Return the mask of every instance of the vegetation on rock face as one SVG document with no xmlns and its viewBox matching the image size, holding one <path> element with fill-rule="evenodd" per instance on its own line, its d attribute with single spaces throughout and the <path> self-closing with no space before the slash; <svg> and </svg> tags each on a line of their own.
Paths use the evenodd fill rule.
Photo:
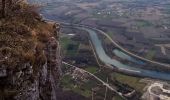
<svg viewBox="0 0 170 100">
<path fill-rule="evenodd" d="M 42 67 L 42 66 L 47 60 L 46 54 L 44 52 L 45 49 L 48 41 L 49 41 L 50 37 L 52 37 L 56 31 L 55 27 L 55 24 L 47 23 L 43 21 L 42 20 L 41 16 L 37 13 L 38 9 L 38 7 L 34 5 L 30 5 L 28 4 L 23 0 L 0 0 L 0 80 L 0 99 L 11 100 L 10 97 L 22 91 L 23 85 L 33 81 L 36 74 L 41 69 L 38 67 Z M 1 76 L 2 72 L 6 73 L 5 78 Z M 33 69 L 33 76 L 30 69 Z M 28 65 L 31 68 L 27 68 Z M 15 80 L 17 80 L 16 84 Z M 24 72 L 27 71 L 26 73 Z M 30 75 L 28 74 L 31 73 Z M 29 86 L 24 86 L 27 87 Z M 14 90 L 15 92 L 12 91 Z"/>
<path fill-rule="evenodd" d="M 8 60 L 4 60 L 5 63 L 13 66 L 18 65 L 17 62 L 20 61 L 18 62 L 24 61 L 24 60 L 33 62 L 35 57 L 34 56 L 34 50 L 36 47 L 36 46 L 41 44 L 42 46 L 37 47 L 37 49 L 42 49 L 38 51 L 41 52 L 42 52 L 43 44 L 42 42 L 49 40 L 47 39 L 53 34 L 50 34 L 53 28 L 45 23 L 41 21 L 41 17 L 37 12 L 38 9 L 35 6 L 26 4 L 25 2 L 19 2 L 19 0 L 2 0 L 1 4 L 2 6 L 0 12 L 1 10 L 1 13 L 0 18 L 1 16 L 0 23 L 0 55 L 2 59 L 0 61 L 3 61 L 3 58 L 9 58 Z M 11 6 L 10 5 L 10 4 L 15 4 Z M 43 54 L 42 53 L 38 53 L 41 54 Z M 5 9 L 4 7 L 5 5 Z"/>
</svg>

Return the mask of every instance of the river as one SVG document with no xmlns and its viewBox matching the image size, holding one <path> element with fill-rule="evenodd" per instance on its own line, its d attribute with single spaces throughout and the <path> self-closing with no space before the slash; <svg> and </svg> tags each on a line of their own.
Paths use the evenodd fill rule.
<svg viewBox="0 0 170 100">
<path fill-rule="evenodd" d="M 142 69 L 136 66 L 132 66 L 126 65 L 122 63 L 115 59 L 111 59 L 106 53 L 102 45 L 102 41 L 99 38 L 97 34 L 93 29 L 85 27 L 76 27 L 82 30 L 84 30 L 88 32 L 91 40 L 93 44 L 97 54 L 100 60 L 107 65 L 111 65 L 111 66 L 115 67 L 124 72 L 127 72 L 135 75 L 139 75 L 139 76 L 155 78 L 165 80 L 170 80 L 170 73 L 161 72 L 157 71 Z M 58 18 L 55 15 L 55 5 L 57 4 L 55 4 L 57 0 L 53 1 L 54 0 L 49 0 L 47 6 L 43 7 L 43 10 L 42 8 L 41 12 L 43 15 L 44 16 L 48 19 L 56 20 L 57 22 Z M 123 58 L 128 60 L 132 60 L 136 62 L 135 58 L 131 57 L 130 55 L 126 55 L 126 56 L 120 51 L 116 51 L 118 50 L 114 51 L 115 55 L 116 55 L 121 58 L 123 59 Z M 39 3 L 45 3 L 48 1 L 44 0 L 29 0 L 29 2 L 33 2 L 37 1 Z M 136 61 L 141 63 L 143 62 L 141 61 Z"/>
<path fill-rule="evenodd" d="M 123 64 L 120 62 L 114 59 L 111 59 L 106 53 L 102 45 L 102 43 L 97 34 L 94 30 L 88 28 L 82 27 L 77 27 L 80 29 L 88 32 L 91 40 L 95 48 L 97 54 L 100 60 L 106 64 L 109 65 L 116 67 L 122 71 L 128 72 L 132 74 L 141 76 L 145 77 L 149 77 L 154 78 L 165 80 L 170 80 L 170 73 L 161 72 L 157 71 L 142 69 L 135 66 L 133 67 L 134 66 L 130 66 Z"/>
</svg>

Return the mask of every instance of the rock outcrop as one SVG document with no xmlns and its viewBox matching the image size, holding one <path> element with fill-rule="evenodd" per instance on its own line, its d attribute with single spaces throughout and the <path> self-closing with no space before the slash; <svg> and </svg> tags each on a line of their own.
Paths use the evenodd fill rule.
<svg viewBox="0 0 170 100">
<path fill-rule="evenodd" d="M 46 50 L 45 48 L 44 53 L 46 56 L 46 60 L 44 64 L 40 65 L 39 66 L 38 72 L 36 76 L 33 80 L 31 80 L 28 78 L 26 82 L 21 86 L 20 85 L 21 91 L 15 97 L 15 99 L 20 100 L 57 100 L 56 96 L 56 92 L 58 88 L 58 84 L 60 79 L 61 71 L 60 67 L 61 65 L 60 52 L 60 48 L 59 43 L 57 39 L 53 37 L 50 37 L 46 45 Z M 20 80 L 22 80 L 26 77 L 30 77 L 33 76 L 34 78 L 32 66 L 28 64 L 27 64 L 25 68 L 26 68 L 25 72 L 22 72 L 23 76 L 24 74 L 27 76 L 21 78 Z"/>
<path fill-rule="evenodd" d="M 32 6 L 24 3 L 19 4 L 15 4 L 17 8 L 13 9 L 14 11 L 7 14 L 4 18 L 0 18 L 0 100 L 58 100 L 56 95 L 59 90 L 58 85 L 60 80 L 61 72 L 60 66 L 61 66 L 60 50 L 59 41 L 59 32 L 60 28 L 59 24 L 55 23 L 50 23 L 42 21 L 42 19 Z M 9 9 L 11 8 L 6 8 Z"/>
<path fill-rule="evenodd" d="M 11 69 L 9 68 L 10 66 L 3 64 L 3 61 L 0 62 L 2 63 L 0 66 L 0 85 L 1 89 L 0 96 L 1 97 L 0 100 L 57 100 L 56 96 L 56 92 L 58 88 L 58 84 L 60 79 L 61 71 L 60 67 L 61 65 L 60 52 L 60 48 L 58 40 L 54 37 L 50 37 L 46 43 L 45 42 L 45 47 L 43 50 L 43 55 L 38 54 L 39 51 L 35 48 L 35 52 L 34 54 L 36 58 L 35 59 L 35 63 L 33 64 L 28 61 L 29 62 L 21 62 L 18 64 L 16 69 Z M 58 33 L 60 32 L 56 31 L 58 35 Z M 43 62 L 42 60 L 43 58 Z"/>
</svg>

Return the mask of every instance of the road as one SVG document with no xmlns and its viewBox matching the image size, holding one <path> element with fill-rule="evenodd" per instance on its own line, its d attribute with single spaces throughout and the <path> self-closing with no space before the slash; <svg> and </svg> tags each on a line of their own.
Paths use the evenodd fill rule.
<svg viewBox="0 0 170 100">
<path fill-rule="evenodd" d="M 125 49 L 113 40 L 108 34 L 101 30 L 94 28 L 90 28 L 99 32 L 105 36 L 118 48 L 124 52 L 128 54 L 133 57 L 140 59 L 140 60 L 148 62 L 162 66 L 170 68 L 170 65 L 168 64 L 161 63 L 156 61 L 150 60 L 143 57 L 137 55 L 133 53 L 132 53 L 129 51 Z"/>
<path fill-rule="evenodd" d="M 169 68 L 170 68 L 170 65 L 168 64 L 162 63 L 155 61 L 147 59 L 143 57 L 137 55 L 125 49 L 121 46 L 108 35 L 108 34 L 101 30 L 96 28 L 91 27 L 84 25 L 72 24 L 61 22 L 60 21 L 61 24 L 68 25 L 75 27 L 83 27 L 91 29 L 98 32 L 103 35 L 105 36 L 118 48 L 129 55 L 140 60 L 144 61 L 158 65 L 163 66 Z"/>
<path fill-rule="evenodd" d="M 153 96 L 155 96 L 161 98 L 161 100 L 170 100 L 170 97 L 167 95 L 165 94 L 170 94 L 170 90 L 164 89 L 163 83 L 155 83 L 151 84 L 152 85 L 148 88 L 148 92 Z M 153 93 L 152 89 L 154 88 L 157 88 L 157 91 L 161 91 L 159 89 L 163 90 L 162 91 L 162 94 L 158 94 L 160 95 Z"/>
<path fill-rule="evenodd" d="M 77 67 L 68 63 L 63 61 L 62 63 L 69 66 L 73 67 L 86 73 L 93 77 L 100 82 L 109 89 L 114 92 L 120 96 L 125 100 L 128 100 L 122 95 L 123 94 L 119 92 L 113 88 L 107 83 L 102 80 L 93 74 L 83 69 Z"/>
<path fill-rule="evenodd" d="M 64 25 L 67 25 L 73 27 L 82 27 L 89 28 L 93 30 L 97 31 L 105 36 L 118 48 L 124 52 L 130 55 L 131 56 L 141 60 L 144 61 L 155 64 L 169 68 L 170 68 L 170 65 L 168 64 L 162 63 L 155 61 L 147 59 L 143 57 L 137 55 L 125 49 L 110 37 L 108 34 L 101 30 L 96 28 L 90 27 L 86 25 L 72 24 L 64 22 L 57 22 Z M 46 22 L 56 22 L 56 21 L 43 18 L 45 19 L 42 19 Z"/>
</svg>

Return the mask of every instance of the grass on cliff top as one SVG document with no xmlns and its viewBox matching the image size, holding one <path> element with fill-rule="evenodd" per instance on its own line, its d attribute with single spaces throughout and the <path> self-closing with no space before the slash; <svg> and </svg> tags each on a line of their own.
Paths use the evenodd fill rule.
<svg viewBox="0 0 170 100">
<path fill-rule="evenodd" d="M 24 62 L 30 62 L 34 63 L 37 56 L 39 56 L 39 58 L 42 58 L 43 57 L 42 53 L 44 48 L 44 44 L 48 41 L 49 37 L 53 36 L 54 30 L 53 24 L 49 23 L 48 24 L 44 22 L 41 21 L 41 16 L 39 16 L 38 12 L 32 6 L 23 4 L 21 5 L 20 4 L 17 6 L 20 6 L 17 10 L 12 12 L 5 17 L 0 19 L 0 63 L 1 65 L 4 64 L 14 68 L 18 65 L 20 65 Z M 35 58 L 35 48 L 36 48 L 39 53 L 36 53 L 37 54 Z"/>
</svg>

